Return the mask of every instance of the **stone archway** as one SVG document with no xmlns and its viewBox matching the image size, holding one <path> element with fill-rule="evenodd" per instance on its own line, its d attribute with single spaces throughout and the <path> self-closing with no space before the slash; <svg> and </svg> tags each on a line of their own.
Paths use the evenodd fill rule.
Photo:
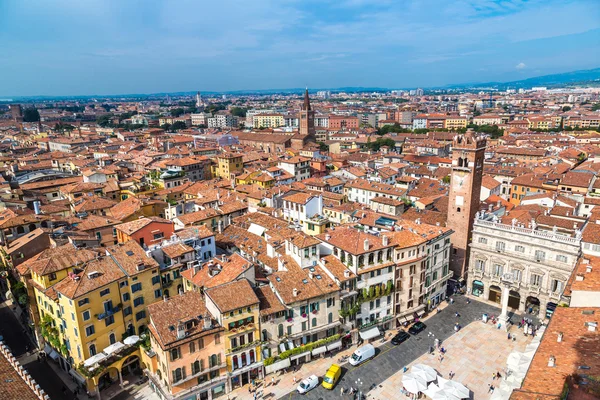
<svg viewBox="0 0 600 400">
<path fill-rule="evenodd" d="M 509 293 L 508 306 L 509 308 L 518 309 L 520 308 L 520 301 L 521 297 L 519 292 L 512 290 L 511 289 Z"/>
<path fill-rule="evenodd" d="M 475 296 L 480 297 L 484 292 L 484 285 L 482 281 L 478 280 L 474 280 L 472 283 L 471 293 Z"/>
<path fill-rule="evenodd" d="M 526 300 L 525 308 L 525 312 L 529 314 L 532 314 L 537 315 L 539 312 L 540 305 L 540 301 L 537 297 L 533 296 L 528 296 Z"/>
<path fill-rule="evenodd" d="M 489 293 L 488 300 L 494 302 L 498 304 L 501 304 L 502 293 L 502 289 L 499 286 L 495 285 L 491 285 L 489 289 Z"/>
</svg>

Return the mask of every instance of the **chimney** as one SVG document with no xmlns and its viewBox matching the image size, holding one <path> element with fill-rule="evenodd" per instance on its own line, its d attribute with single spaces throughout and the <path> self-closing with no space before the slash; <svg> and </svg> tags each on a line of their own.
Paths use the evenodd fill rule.
<svg viewBox="0 0 600 400">
<path fill-rule="evenodd" d="M 491 212 L 493 211 L 493 204 L 489 204 L 488 207 L 488 211 Z"/>
<path fill-rule="evenodd" d="M 185 327 L 183 323 L 179 322 L 177 326 L 177 339 L 182 339 L 186 336 L 185 331 Z"/>
<path fill-rule="evenodd" d="M 309 279 L 311 279 L 311 281 L 314 277 L 314 276 L 313 272 L 309 272 L 308 275 L 309 275 Z"/>
<path fill-rule="evenodd" d="M 368 239 L 365 239 L 364 242 L 364 250 L 367 251 L 368 251 L 370 246 L 369 246 L 370 244 Z"/>
<path fill-rule="evenodd" d="M 293 288 L 293 296 L 296 297 L 297 297 L 298 293 L 298 292 L 297 288 Z"/>
<path fill-rule="evenodd" d="M 207 313 L 204 317 L 203 319 L 204 321 L 204 329 L 207 330 L 212 328 L 212 320 L 210 314 Z"/>
<path fill-rule="evenodd" d="M 563 337 L 563 333 L 561 331 L 558 335 L 557 340 L 557 342 L 562 342 Z"/>
<path fill-rule="evenodd" d="M 382 237 L 382 242 L 383 246 L 388 246 L 389 244 L 389 240 L 388 236 L 384 235 Z"/>
<path fill-rule="evenodd" d="M 586 268 L 586 273 L 591 273 L 592 271 L 592 267 L 591 265 L 587 265 Z"/>
<path fill-rule="evenodd" d="M 549 358 L 548 365 L 548 367 L 554 367 L 555 365 L 555 358 L 552 354 Z"/>
<path fill-rule="evenodd" d="M 163 295 L 163 301 L 166 302 L 168 301 L 168 297 L 165 295 Z"/>
<path fill-rule="evenodd" d="M 350 271 L 346 269 L 345 271 L 344 269 L 344 276 L 345 278 L 349 278 L 350 276 Z"/>
<path fill-rule="evenodd" d="M 41 204 L 39 200 L 37 200 L 33 202 L 34 211 L 35 215 L 40 215 L 41 213 Z"/>
</svg>

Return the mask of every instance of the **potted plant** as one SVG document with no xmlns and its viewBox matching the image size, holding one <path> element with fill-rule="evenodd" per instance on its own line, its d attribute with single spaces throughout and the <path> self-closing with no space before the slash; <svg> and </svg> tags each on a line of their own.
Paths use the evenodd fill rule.
<svg viewBox="0 0 600 400">
<path fill-rule="evenodd" d="M 312 311 L 313 314 L 317 314 L 318 310 L 317 311 L 316 309 Z"/>
<path fill-rule="evenodd" d="M 305 313 L 303 313 L 302 316 L 303 318 L 307 318 L 307 314 Z"/>
<path fill-rule="evenodd" d="M 293 322 L 293 318 L 288 318 L 287 321 L 289 323 Z"/>
</svg>

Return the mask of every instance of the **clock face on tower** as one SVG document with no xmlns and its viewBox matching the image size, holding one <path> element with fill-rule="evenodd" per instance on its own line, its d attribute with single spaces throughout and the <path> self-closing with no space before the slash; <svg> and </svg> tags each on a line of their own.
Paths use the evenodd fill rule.
<svg viewBox="0 0 600 400">
<path fill-rule="evenodd" d="M 453 189 L 458 190 L 462 187 L 465 182 L 467 175 L 463 173 L 454 173 L 452 179 Z"/>
</svg>

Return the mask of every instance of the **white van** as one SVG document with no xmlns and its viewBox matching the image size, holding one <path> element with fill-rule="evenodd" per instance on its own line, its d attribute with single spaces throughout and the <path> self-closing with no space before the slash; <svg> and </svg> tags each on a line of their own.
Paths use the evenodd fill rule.
<svg viewBox="0 0 600 400">
<path fill-rule="evenodd" d="M 367 344 L 357 349 L 352 355 L 349 360 L 349 363 L 354 366 L 355 366 L 372 358 L 375 356 L 375 349 L 373 345 Z"/>
</svg>

